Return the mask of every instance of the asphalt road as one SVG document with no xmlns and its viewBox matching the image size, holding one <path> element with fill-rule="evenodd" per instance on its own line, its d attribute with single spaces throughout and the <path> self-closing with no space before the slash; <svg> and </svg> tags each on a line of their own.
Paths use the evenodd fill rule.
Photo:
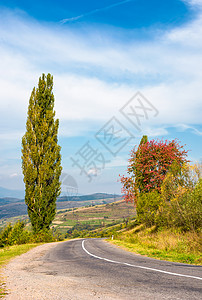
<svg viewBox="0 0 202 300">
<path fill-rule="evenodd" d="M 202 267 L 156 260 L 131 253 L 125 251 L 108 243 L 101 239 L 79 239 L 61 243 L 57 246 L 49 251 L 42 259 L 43 263 L 43 269 L 41 272 L 51 275 L 58 276 L 70 276 L 80 282 L 80 285 L 93 289 L 104 295 L 110 294 L 110 299 L 171 299 L 175 300 L 180 299 L 191 300 L 195 299 L 199 300 L 202 299 Z"/>
</svg>

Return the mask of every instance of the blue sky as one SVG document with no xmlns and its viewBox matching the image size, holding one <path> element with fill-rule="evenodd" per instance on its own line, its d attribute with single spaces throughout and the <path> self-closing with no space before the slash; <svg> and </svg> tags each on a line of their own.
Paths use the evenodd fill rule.
<svg viewBox="0 0 202 300">
<path fill-rule="evenodd" d="M 29 97 L 41 74 L 50 72 L 54 77 L 55 111 L 60 121 L 59 140 L 62 150 L 63 178 L 72 176 L 78 184 L 78 192 L 82 194 L 100 192 L 120 193 L 120 184 L 117 180 L 119 175 L 125 172 L 130 150 L 139 142 L 142 135 L 147 134 L 150 139 L 179 139 L 186 149 L 190 149 L 189 158 L 192 162 L 201 161 L 202 134 L 201 117 L 202 98 L 201 93 L 202 63 L 202 0 L 135 0 L 117 1 L 113 0 L 93 1 L 9 1 L 3 0 L 0 4 L 0 107 L 1 111 L 0 126 L 0 186 L 12 189 L 24 189 L 21 170 L 21 138 L 24 133 Z M 147 113 L 138 107 L 139 120 L 130 114 L 131 120 L 126 116 L 132 105 L 140 107 L 141 103 L 147 106 Z M 116 140 L 105 135 L 107 128 L 116 128 L 117 133 Z M 81 160 L 86 146 L 91 153 L 91 160 Z M 68 187 L 63 183 L 63 191 L 67 191 Z M 135 95 L 139 91 L 141 96 Z M 104 137 L 109 139 L 103 142 Z M 73 160 L 78 162 L 73 165 Z"/>
</svg>

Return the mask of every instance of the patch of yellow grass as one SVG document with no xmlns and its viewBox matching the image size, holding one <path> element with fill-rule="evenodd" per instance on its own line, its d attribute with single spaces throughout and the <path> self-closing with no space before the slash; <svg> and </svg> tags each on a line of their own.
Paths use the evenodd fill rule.
<svg viewBox="0 0 202 300">
<path fill-rule="evenodd" d="M 172 261 L 195 264 L 200 265 L 202 264 L 202 232 L 188 232 L 184 233 L 168 229 L 160 231 L 156 231 L 156 227 L 152 227 L 148 229 L 141 225 L 129 231 L 120 234 L 111 242 L 117 245 L 134 252 L 151 257 Z"/>
</svg>

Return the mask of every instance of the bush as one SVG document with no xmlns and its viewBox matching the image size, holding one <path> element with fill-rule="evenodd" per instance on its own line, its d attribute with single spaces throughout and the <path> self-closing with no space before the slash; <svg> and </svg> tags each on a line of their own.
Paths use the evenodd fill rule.
<svg viewBox="0 0 202 300">
<path fill-rule="evenodd" d="M 173 162 L 174 162 L 177 167 L 181 168 L 182 164 L 186 162 L 187 151 L 175 140 L 169 141 L 168 140 L 164 141 L 154 140 L 148 141 L 147 137 L 144 135 L 137 149 L 135 148 L 131 151 L 131 155 L 129 159 L 129 164 L 127 168 L 128 176 L 121 176 L 120 180 L 122 184 L 122 192 L 123 192 L 125 201 L 135 202 L 138 201 L 138 197 L 139 193 L 148 193 L 155 190 L 160 192 L 162 183 Z"/>
<path fill-rule="evenodd" d="M 43 243 L 53 242 L 57 240 L 53 237 L 53 234 L 51 230 L 45 229 L 43 230 L 42 230 L 34 234 L 33 235 L 32 241 L 35 243 L 45 242 Z"/>
<path fill-rule="evenodd" d="M 5 247 L 3 246 L 9 245 L 9 236 L 12 230 L 12 227 L 10 223 L 1 231 L 0 236 L 0 247 Z"/>
<path fill-rule="evenodd" d="M 199 180 L 194 189 L 192 193 L 190 193 L 186 196 L 185 194 L 185 197 L 187 197 L 185 207 L 187 216 L 187 225 L 192 229 L 200 229 L 202 226 L 202 179 L 199 179 Z"/>
<path fill-rule="evenodd" d="M 31 237 L 31 233 L 26 230 L 25 227 L 25 223 L 23 221 L 19 221 L 13 226 L 12 230 L 9 235 L 9 244 L 12 245 L 16 244 L 20 245 L 21 244 L 25 244 L 29 242 Z"/>
<path fill-rule="evenodd" d="M 153 192 L 145 193 L 141 193 L 138 198 L 136 210 L 137 212 L 137 220 L 142 223 L 145 223 L 147 227 L 148 226 L 151 226 L 155 224 L 156 224 L 157 213 L 162 203 L 161 195 L 156 191 L 151 191 Z"/>
<path fill-rule="evenodd" d="M 188 191 L 174 198 L 169 202 L 165 203 L 162 209 L 161 216 L 158 221 L 163 225 L 169 227 L 180 227 L 183 231 L 194 230 L 199 230 L 202 226 L 202 179 L 199 180 L 195 187 L 192 191 Z"/>
<path fill-rule="evenodd" d="M 202 179 L 199 178 L 200 174 L 197 166 L 190 166 L 184 165 L 180 173 L 175 172 L 176 170 L 169 172 L 165 178 L 163 184 L 161 188 L 161 192 L 163 201 L 163 205 L 159 208 L 160 213 L 158 216 L 158 222 L 161 226 L 174 227 L 180 227 L 183 231 L 193 230 L 197 230 L 201 228 L 202 224 Z"/>
<path fill-rule="evenodd" d="M 0 247 L 2 247 L 10 245 L 18 244 L 18 245 L 27 243 L 30 241 L 31 237 L 31 233 L 26 230 L 25 227 L 25 223 L 22 221 L 18 221 L 12 228 L 12 225 L 10 223 L 4 228 L 0 234 Z"/>
<path fill-rule="evenodd" d="M 34 234 L 25 229 L 25 223 L 22 221 L 18 221 L 18 222 L 13 225 L 15 226 L 13 226 L 9 223 L 0 233 L 0 247 L 9 246 L 17 244 L 17 245 L 29 243 L 52 242 L 56 240 L 53 236 L 53 234 L 51 230 L 43 230 L 39 232 Z M 60 240 L 61 240 L 59 236 L 58 238 Z"/>
</svg>

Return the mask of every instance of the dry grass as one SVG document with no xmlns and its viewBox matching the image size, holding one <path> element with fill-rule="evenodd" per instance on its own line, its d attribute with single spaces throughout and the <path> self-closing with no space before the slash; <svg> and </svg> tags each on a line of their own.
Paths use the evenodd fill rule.
<svg viewBox="0 0 202 300">
<path fill-rule="evenodd" d="M 185 263 L 201 265 L 202 263 L 202 257 L 201 253 L 202 247 L 202 233 L 190 232 L 183 233 L 178 231 L 171 230 L 169 229 L 160 231 L 156 231 L 154 227 L 146 229 L 141 225 L 128 232 L 122 233 L 112 242 L 122 247 L 124 247 L 134 252 L 151 257 L 166 260 Z"/>
</svg>

